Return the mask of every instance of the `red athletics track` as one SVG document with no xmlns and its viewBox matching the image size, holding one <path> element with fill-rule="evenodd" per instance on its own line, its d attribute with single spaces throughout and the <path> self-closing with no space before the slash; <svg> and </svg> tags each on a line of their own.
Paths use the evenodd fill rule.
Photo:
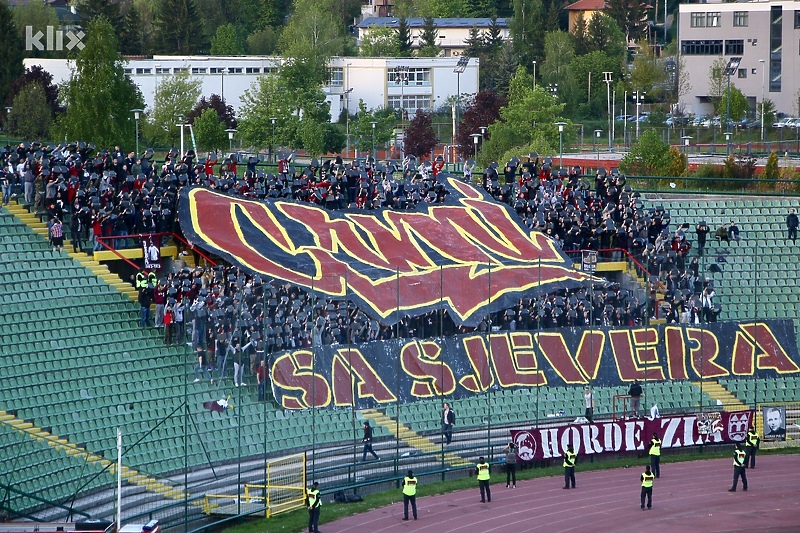
<svg viewBox="0 0 800 533">
<path fill-rule="evenodd" d="M 631 468 L 581 473 L 580 462 L 576 469 L 577 489 L 563 490 L 563 477 L 542 478 L 519 482 L 516 489 L 505 489 L 505 473 L 492 473 L 492 504 L 481 504 L 477 485 L 472 489 L 443 495 L 418 498 L 419 521 L 403 521 L 402 494 L 397 490 L 399 503 L 320 526 L 321 533 L 366 532 L 488 533 L 551 532 L 583 531 L 589 533 L 618 532 L 701 532 L 800 533 L 800 455 L 757 456 L 757 469 L 747 470 L 749 490 L 744 493 L 740 482 L 737 493 L 727 492 L 732 484 L 733 458 L 703 461 L 661 464 L 661 477 L 654 482 L 653 509 L 642 511 L 639 506 L 640 488 L 639 476 L 644 470 L 645 461 Z"/>
</svg>

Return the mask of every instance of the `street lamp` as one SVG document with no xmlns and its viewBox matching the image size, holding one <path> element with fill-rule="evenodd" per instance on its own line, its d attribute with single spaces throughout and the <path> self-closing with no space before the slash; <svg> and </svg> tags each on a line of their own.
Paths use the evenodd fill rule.
<svg viewBox="0 0 800 533">
<path fill-rule="evenodd" d="M 611 101 L 611 96 L 610 85 L 612 81 L 613 73 L 608 71 L 603 72 L 604 77 L 604 81 L 607 86 L 607 101 L 608 123 L 609 127 L 608 132 L 609 148 L 610 152 L 613 148 L 612 131 L 613 122 L 612 124 Z"/>
<path fill-rule="evenodd" d="M 344 94 L 346 101 L 346 157 L 349 158 L 349 135 L 350 137 L 349 128 L 349 120 L 350 116 L 349 111 L 349 102 L 350 94 L 353 90 L 353 88 L 348 88 Z"/>
<path fill-rule="evenodd" d="M 461 102 L 460 101 L 460 74 L 464 72 L 470 60 L 469 56 L 464 56 L 462 55 L 459 60 L 453 72 L 457 74 L 457 93 L 456 116 L 454 134 L 454 136 L 457 140 L 458 136 L 458 130 L 460 118 L 459 119 Z"/>
<path fill-rule="evenodd" d="M 274 163 L 276 160 L 274 152 L 275 136 L 275 126 L 277 121 L 277 117 L 272 117 L 271 116 L 270 121 L 272 125 L 272 139 L 270 149 L 270 155 Z"/>
<path fill-rule="evenodd" d="M 559 136 L 559 169 L 563 168 L 563 136 L 564 126 L 568 123 L 562 122 L 557 122 L 556 125 L 558 126 Z"/>
<path fill-rule="evenodd" d="M 180 128 L 180 153 L 179 158 L 182 159 L 184 155 L 184 129 L 186 125 L 183 115 L 178 115 L 179 123 L 175 125 Z"/>
<path fill-rule="evenodd" d="M 688 153 L 689 148 L 691 139 L 692 139 L 692 136 L 684 136 L 680 138 L 683 140 L 684 149 L 684 153 L 686 157 L 686 176 L 688 177 L 689 166 Z"/>
<path fill-rule="evenodd" d="M 556 83 L 550 83 L 549 85 L 548 83 L 548 88 L 554 98 L 558 99 L 558 84 Z"/>
<path fill-rule="evenodd" d="M 599 156 L 599 149 L 596 148 L 596 143 L 599 142 L 600 137 L 602 133 L 602 129 L 597 129 L 593 131 L 595 135 L 593 139 L 593 146 L 596 151 L 598 164 L 600 159 Z"/>
<path fill-rule="evenodd" d="M 731 112 L 730 91 L 730 79 L 732 74 L 736 73 L 743 57 L 732 57 L 729 61 L 723 73 L 727 76 L 727 108 L 726 129 L 726 138 L 730 137 L 727 135 L 730 131 L 731 118 L 730 114 Z"/>
<path fill-rule="evenodd" d="M 404 105 L 404 87 L 408 82 L 408 72 L 409 70 L 407 66 L 398 66 L 393 69 L 394 75 L 394 81 L 396 84 L 400 84 L 401 90 L 400 110 L 401 120 L 401 130 L 404 130 L 404 118 L 405 114 Z M 405 155 L 404 144 L 401 154 L 401 159 L 404 159 Z"/>
<path fill-rule="evenodd" d="M 237 131 L 237 129 L 229 128 L 231 129 L 227 129 L 224 131 L 228 134 L 229 142 L 229 152 L 233 153 L 232 152 L 232 143 L 234 136 L 234 135 Z"/>
<path fill-rule="evenodd" d="M 724 134 L 726 139 L 727 151 L 727 156 L 730 156 L 732 151 L 731 147 L 731 143 L 730 139 L 733 134 L 731 131 L 725 131 Z"/>
<path fill-rule="evenodd" d="M 645 92 L 637 90 L 635 91 L 636 111 L 636 137 L 638 142 L 639 137 L 640 127 L 639 123 L 640 117 L 640 112 L 639 112 L 641 104 L 644 98 Z"/>
<path fill-rule="evenodd" d="M 372 154 L 371 154 L 373 158 L 377 159 L 375 152 L 376 148 L 375 142 L 375 138 L 376 128 L 377 122 L 374 121 L 370 122 L 370 123 L 372 127 Z"/>
<path fill-rule="evenodd" d="M 474 150 L 474 156 L 477 160 L 477 155 L 479 138 L 481 138 L 481 134 L 477 133 L 472 133 L 471 136 L 473 140 Z"/>
<path fill-rule="evenodd" d="M 135 130 L 136 138 L 135 136 L 136 146 L 136 156 L 138 159 L 139 153 L 139 123 L 143 109 L 132 109 L 131 111 L 134 115 L 136 132 Z"/>
<path fill-rule="evenodd" d="M 11 108 L 10 106 L 5 108 L 6 112 L 6 145 L 7 147 L 10 142 L 9 127 L 10 122 L 9 117 L 12 110 L 12 106 Z"/>
<path fill-rule="evenodd" d="M 761 85 L 761 142 L 764 143 L 765 141 L 765 126 L 764 122 L 765 118 L 764 109 L 764 103 L 765 99 L 764 95 L 765 87 L 765 74 L 766 70 L 765 65 L 765 60 L 760 58 L 762 76 Z"/>
<path fill-rule="evenodd" d="M 535 90 L 536 86 L 536 69 L 537 61 L 535 60 L 532 61 L 533 71 L 533 87 Z"/>
</svg>

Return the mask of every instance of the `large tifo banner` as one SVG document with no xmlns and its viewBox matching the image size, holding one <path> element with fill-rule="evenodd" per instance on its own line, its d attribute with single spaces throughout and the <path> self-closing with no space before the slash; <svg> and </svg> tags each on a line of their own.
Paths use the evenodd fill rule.
<svg viewBox="0 0 800 533">
<path fill-rule="evenodd" d="M 737 412 L 718 412 L 687 416 L 632 420 L 623 420 L 577 425 L 511 431 L 511 436 L 518 449 L 518 457 L 524 461 L 534 461 L 561 458 L 570 444 L 580 457 L 604 453 L 645 452 L 654 432 L 662 441 L 662 448 L 667 449 L 700 445 L 744 442 L 749 427 L 754 418 L 754 410 Z"/>
<path fill-rule="evenodd" d="M 429 340 L 397 339 L 350 346 L 336 345 L 320 347 L 314 351 L 303 349 L 272 354 L 270 362 L 271 382 L 276 400 L 286 409 L 354 406 L 359 409 L 372 408 L 396 402 L 409 402 L 446 396 L 455 399 L 483 393 L 490 390 L 593 384 L 599 386 L 626 385 L 635 379 L 651 381 L 712 379 L 728 377 L 770 377 L 800 373 L 793 324 L 789 319 L 748 323 L 722 322 L 700 327 L 684 325 L 663 325 L 647 328 L 567 328 L 537 332 L 517 331 L 489 335 L 471 334 Z"/>
<path fill-rule="evenodd" d="M 585 284 L 589 276 L 574 269 L 571 261 L 542 233 L 529 230 L 510 206 L 496 201 L 481 189 L 453 178 L 442 177 L 437 184 L 449 192 L 442 203 L 421 203 L 409 210 L 329 210 L 313 203 L 279 200 L 254 201 L 202 188 L 182 189 L 179 205 L 180 226 L 190 241 L 249 272 L 296 285 L 325 298 L 356 301 L 363 312 L 384 324 L 394 324 L 404 315 L 418 316 L 434 309 L 446 309 L 456 323 L 477 326 L 487 313 L 510 308 L 524 296 L 531 297 Z"/>
</svg>

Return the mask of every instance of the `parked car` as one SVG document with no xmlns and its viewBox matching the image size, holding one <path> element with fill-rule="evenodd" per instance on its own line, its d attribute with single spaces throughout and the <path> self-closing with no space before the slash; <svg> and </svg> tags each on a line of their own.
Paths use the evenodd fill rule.
<svg viewBox="0 0 800 533">
<path fill-rule="evenodd" d="M 772 128 L 791 128 L 795 127 L 794 123 L 798 120 L 793 117 L 785 117 L 772 124 Z"/>
<path fill-rule="evenodd" d="M 699 115 L 694 118 L 691 123 L 692 126 L 698 127 L 702 125 L 704 121 L 706 121 L 708 117 L 707 117 L 703 115 Z"/>
<path fill-rule="evenodd" d="M 759 119 L 751 119 L 745 118 L 737 125 L 741 128 L 748 129 L 758 129 L 761 127 L 761 123 Z"/>
<path fill-rule="evenodd" d="M 634 116 L 636 115 L 620 115 L 616 117 L 615 116 L 615 121 L 618 122 L 625 122 L 626 120 L 629 122 L 635 122 L 636 117 Z"/>
</svg>

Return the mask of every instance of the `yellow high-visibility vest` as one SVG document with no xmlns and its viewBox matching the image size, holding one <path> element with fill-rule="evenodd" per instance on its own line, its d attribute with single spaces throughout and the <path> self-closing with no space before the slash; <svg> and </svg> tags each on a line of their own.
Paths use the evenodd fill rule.
<svg viewBox="0 0 800 533">
<path fill-rule="evenodd" d="M 485 462 L 477 464 L 477 479 L 481 481 L 490 479 L 489 464 Z"/>
<path fill-rule="evenodd" d="M 402 491 L 404 495 L 409 496 L 415 496 L 416 492 L 417 484 L 417 477 L 405 477 L 403 483 L 403 487 Z"/>
</svg>

